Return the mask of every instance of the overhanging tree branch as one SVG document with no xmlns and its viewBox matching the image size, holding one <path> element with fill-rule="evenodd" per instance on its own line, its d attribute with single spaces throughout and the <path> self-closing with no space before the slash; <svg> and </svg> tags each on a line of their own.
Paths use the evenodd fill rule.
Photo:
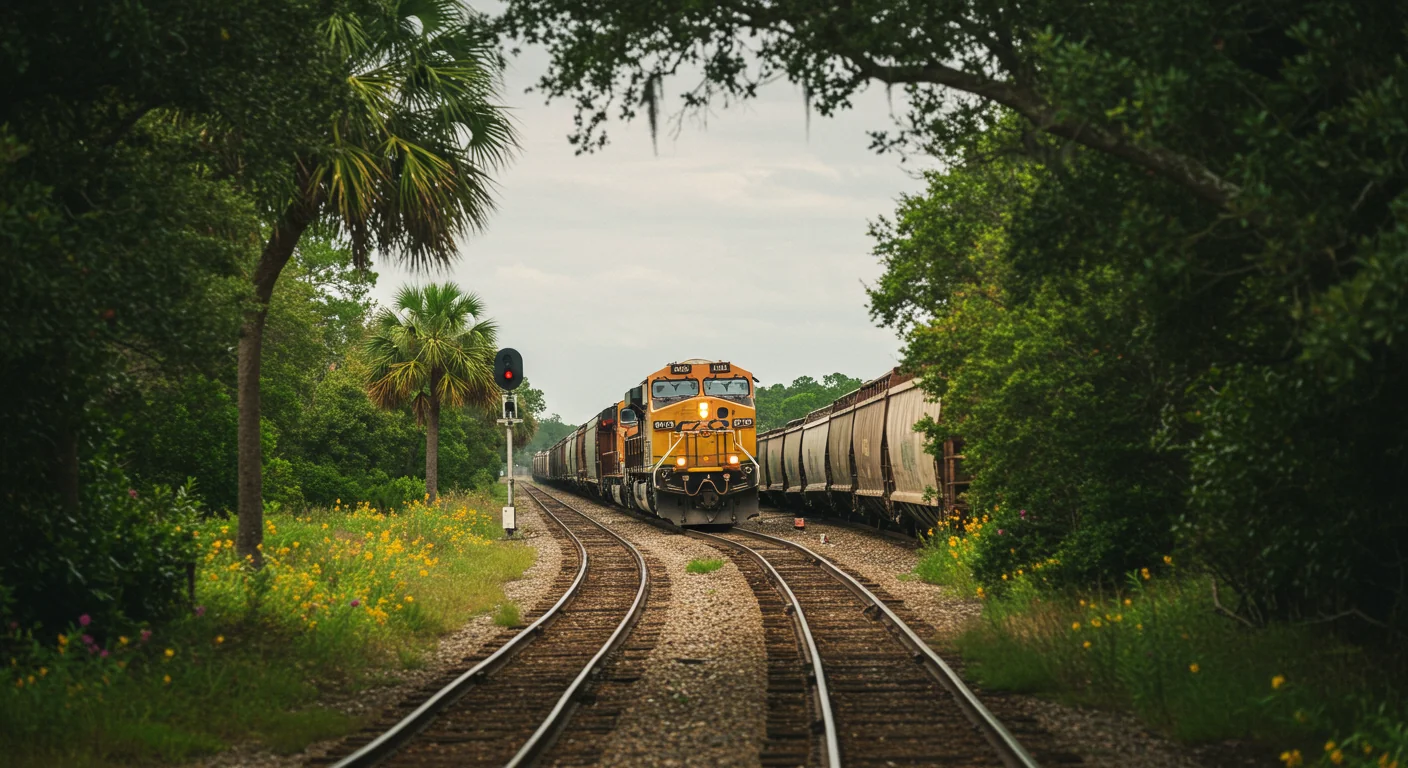
<svg viewBox="0 0 1408 768">
<path fill-rule="evenodd" d="M 1005 106 L 1021 114 L 1041 130 L 1104 153 L 1119 157 L 1165 178 L 1224 209 L 1230 209 L 1241 188 L 1211 171 L 1199 161 L 1161 147 L 1140 145 L 1106 127 L 1087 120 L 1067 117 L 1029 87 L 987 78 L 944 65 L 902 66 L 881 65 L 864 55 L 843 54 L 863 76 L 888 84 L 931 84 L 953 88 Z"/>
</svg>

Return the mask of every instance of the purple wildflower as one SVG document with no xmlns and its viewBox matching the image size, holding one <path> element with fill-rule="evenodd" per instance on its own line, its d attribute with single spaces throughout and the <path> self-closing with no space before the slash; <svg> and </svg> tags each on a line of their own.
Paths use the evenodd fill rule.
<svg viewBox="0 0 1408 768">
<path fill-rule="evenodd" d="M 1023 509 L 1021 510 L 1020 510 L 1019 514 L 1021 518 L 1025 518 L 1027 514 L 1027 510 Z"/>
<path fill-rule="evenodd" d="M 94 638 L 90 635 L 84 634 L 81 638 L 82 642 L 86 645 L 90 646 L 94 645 Z"/>
<path fill-rule="evenodd" d="M 195 616 L 199 617 L 203 616 L 205 612 L 205 606 L 195 606 Z"/>
<path fill-rule="evenodd" d="M 350 606 L 355 608 L 360 606 L 360 600 L 355 598 L 350 601 Z"/>
<path fill-rule="evenodd" d="M 1004 535 L 1005 531 L 1004 529 L 999 529 L 997 533 L 999 534 L 997 535 Z"/>
<path fill-rule="evenodd" d="M 136 489 L 129 488 L 128 493 L 131 499 L 135 499 L 138 497 L 138 493 Z"/>
<path fill-rule="evenodd" d="M 103 649 L 99 654 L 100 658 L 105 658 L 109 657 L 110 653 L 108 649 Z"/>
<path fill-rule="evenodd" d="M 87 614 L 83 614 L 78 618 L 78 622 L 81 626 L 86 627 L 90 625 L 91 621 L 91 617 Z"/>
<path fill-rule="evenodd" d="M 140 640 L 143 642 L 147 642 L 151 638 L 152 634 L 151 630 L 147 629 L 143 629 L 140 634 Z"/>
</svg>

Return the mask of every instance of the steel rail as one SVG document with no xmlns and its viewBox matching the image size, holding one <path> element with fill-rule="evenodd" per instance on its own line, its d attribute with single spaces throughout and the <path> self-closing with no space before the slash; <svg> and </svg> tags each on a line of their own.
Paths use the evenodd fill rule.
<svg viewBox="0 0 1408 768">
<path fill-rule="evenodd" d="M 333 768 L 365 768 L 378 764 L 397 751 L 422 731 L 447 707 L 462 696 L 476 682 L 503 667 L 545 630 L 547 624 L 556 619 L 568 603 L 579 594 L 588 572 L 590 560 L 585 545 L 559 517 L 537 502 L 547 516 L 557 524 L 578 549 L 579 565 L 574 580 L 560 598 L 541 616 L 489 655 L 436 692 L 394 725 L 351 754 L 334 764 Z"/>
<path fill-rule="evenodd" d="M 544 720 L 505 767 L 512 768 L 531 764 L 547 748 L 551 745 L 567 722 L 573 710 L 571 706 L 590 677 L 598 672 L 605 658 L 621 644 L 638 621 L 648 598 L 650 581 L 648 568 L 640 551 L 623 537 L 560 499 L 535 486 L 525 485 L 536 503 L 547 512 L 547 507 L 533 494 L 541 494 L 573 511 L 621 543 L 635 558 L 640 574 L 640 581 L 635 598 L 627 613 L 608 639 L 571 683 Z"/>
<path fill-rule="evenodd" d="M 1009 768 L 1040 768 L 1036 761 L 995 715 L 991 713 L 953 669 L 897 615 L 881 600 L 849 573 L 807 547 L 789 540 L 758 532 L 735 528 L 732 532 L 782 545 L 807 555 L 864 602 L 870 603 L 866 610 L 873 607 L 883 616 L 902 642 L 937 680 L 945 688 L 952 694 L 969 719 L 983 734 Z"/>
<path fill-rule="evenodd" d="M 743 543 L 700 531 L 689 530 L 685 533 L 690 537 L 714 542 L 743 552 L 753 559 L 763 568 L 769 579 L 781 592 L 787 601 L 793 621 L 803 642 L 802 648 L 810 663 L 815 680 L 815 696 L 820 713 L 824 736 L 825 752 L 825 764 L 830 768 L 841 768 L 842 764 L 838 735 L 825 673 L 818 648 L 801 605 L 787 582 L 770 562 L 762 554 Z"/>
</svg>

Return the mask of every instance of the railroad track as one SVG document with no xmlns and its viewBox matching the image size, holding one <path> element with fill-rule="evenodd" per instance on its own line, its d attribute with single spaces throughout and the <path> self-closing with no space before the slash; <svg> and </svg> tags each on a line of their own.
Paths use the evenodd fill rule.
<svg viewBox="0 0 1408 768">
<path fill-rule="evenodd" d="M 622 646 L 643 613 L 649 594 L 652 573 L 641 553 L 627 541 L 559 500 L 530 487 L 527 494 L 575 546 L 576 571 L 562 597 L 521 631 L 424 700 L 410 702 L 384 721 L 385 730 L 348 743 L 356 750 L 335 762 L 335 768 L 361 768 L 374 765 L 403 766 L 523 766 L 533 764 L 551 747 L 581 703 L 591 699 L 591 688 L 614 652 Z"/>
<path fill-rule="evenodd" d="M 793 542 L 755 532 L 735 530 L 720 534 L 689 531 L 688 535 L 709 542 L 730 554 L 750 580 L 762 608 L 769 655 L 769 723 L 764 765 L 886 766 L 905 765 L 1037 767 L 1031 755 L 936 653 L 919 637 L 890 605 L 862 582 L 813 551 Z M 768 605 L 758 575 L 770 582 L 784 602 L 791 621 L 780 621 Z M 810 721 L 798 710 L 804 695 L 795 680 L 797 668 L 805 669 Z M 800 650 L 798 660 L 788 660 L 788 645 Z"/>
</svg>

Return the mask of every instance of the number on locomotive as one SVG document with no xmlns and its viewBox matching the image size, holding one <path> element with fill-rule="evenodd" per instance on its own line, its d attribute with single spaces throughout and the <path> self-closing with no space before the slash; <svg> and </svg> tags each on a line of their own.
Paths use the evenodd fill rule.
<svg viewBox="0 0 1408 768">
<path fill-rule="evenodd" d="M 733 427 L 738 428 L 750 427 L 754 426 L 754 418 L 735 418 L 733 421 Z"/>
<path fill-rule="evenodd" d="M 670 371 L 672 375 L 683 374 L 688 374 L 692 372 L 692 365 L 688 364 L 672 364 L 670 367 Z"/>
<path fill-rule="evenodd" d="M 726 373 L 731 371 L 731 364 L 726 362 L 720 363 L 710 363 L 710 373 Z"/>
<path fill-rule="evenodd" d="M 676 422 L 672 420 L 658 420 L 653 422 L 654 429 L 672 429 L 676 426 Z"/>
</svg>

